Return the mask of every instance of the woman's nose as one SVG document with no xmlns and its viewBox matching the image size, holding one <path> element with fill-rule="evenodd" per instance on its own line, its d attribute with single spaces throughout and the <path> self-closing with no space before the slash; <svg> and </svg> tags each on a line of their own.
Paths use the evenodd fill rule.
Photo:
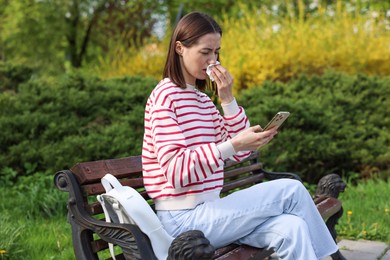
<svg viewBox="0 0 390 260">
<path fill-rule="evenodd" d="M 214 64 L 218 63 L 217 62 L 217 58 L 213 58 L 209 60 L 208 63 L 209 65 Z"/>
<path fill-rule="evenodd" d="M 208 61 L 209 66 L 211 64 L 216 64 L 218 59 L 218 55 L 217 53 L 213 53 Z"/>
</svg>

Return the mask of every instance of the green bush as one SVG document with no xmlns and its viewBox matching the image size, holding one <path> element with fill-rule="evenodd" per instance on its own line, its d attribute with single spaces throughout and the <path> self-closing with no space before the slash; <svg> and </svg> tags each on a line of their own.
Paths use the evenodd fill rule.
<svg viewBox="0 0 390 260">
<path fill-rule="evenodd" d="M 140 154 L 143 140 L 143 117 L 146 100 L 156 83 L 154 79 L 137 77 L 103 80 L 78 73 L 54 80 L 31 79 L 18 85 L 18 92 L 8 91 L 0 92 L 0 127 L 2 131 L 0 138 L 0 185 L 11 183 L 20 175 L 31 175 L 36 172 L 47 172 L 52 175 L 55 171 L 70 167 L 77 162 L 119 157 Z M 390 77 L 350 76 L 334 72 L 329 72 L 321 76 L 302 76 L 298 79 L 287 83 L 267 82 L 261 86 L 241 92 L 237 97 L 240 104 L 244 106 L 252 124 L 265 125 L 276 112 L 284 110 L 292 112 L 290 117 L 272 142 L 261 150 L 266 169 L 297 172 L 309 183 L 316 183 L 320 177 L 330 172 L 347 175 L 358 173 L 363 177 L 369 177 L 374 174 L 389 175 L 390 155 L 389 146 L 390 106 L 388 97 L 390 96 Z"/>
<path fill-rule="evenodd" d="M 280 130 L 276 138 L 266 147 L 262 149 L 262 160 L 268 168 L 283 171 L 294 171 L 310 183 L 316 183 L 320 177 L 329 172 L 334 172 L 347 175 L 357 171 L 363 177 L 370 177 L 373 173 L 389 174 L 390 152 L 388 148 L 390 144 L 390 119 L 389 115 L 390 109 L 390 77 L 380 78 L 360 75 L 356 76 L 349 76 L 334 72 L 329 72 L 324 75 L 311 77 L 303 76 L 287 84 L 268 82 L 261 86 L 243 92 L 238 101 L 244 106 L 252 124 L 259 124 L 263 126 L 279 111 L 290 111 L 291 115 Z"/>
<path fill-rule="evenodd" d="M 0 93 L 0 127 L 2 131 L 0 138 L 1 151 L 0 156 L 0 177 L 11 169 L 19 174 L 31 174 L 38 171 L 48 171 L 52 173 L 58 170 L 72 166 L 77 162 L 110 158 L 140 154 L 143 136 L 143 113 L 147 97 L 157 82 L 153 79 L 136 77 L 111 80 L 99 80 L 98 78 L 84 75 L 78 73 L 51 81 L 34 79 L 18 85 L 19 92 L 4 91 Z"/>
<path fill-rule="evenodd" d="M 32 77 L 33 73 L 34 72 L 32 68 L 28 66 L 16 65 L 0 61 L 0 92 L 7 91 L 7 90 L 18 91 L 18 85 L 28 80 Z"/>
</svg>

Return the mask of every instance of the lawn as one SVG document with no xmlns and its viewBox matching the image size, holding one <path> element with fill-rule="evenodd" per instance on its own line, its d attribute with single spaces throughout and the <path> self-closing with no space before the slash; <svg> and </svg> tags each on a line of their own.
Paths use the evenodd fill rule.
<svg viewBox="0 0 390 260">
<path fill-rule="evenodd" d="M 6 187 L 2 188 L 3 193 L 1 205 L 0 228 L 0 259 L 74 259 L 71 237 L 71 229 L 66 219 L 66 206 L 67 194 L 57 191 L 51 181 L 51 177 L 42 177 L 35 176 L 35 181 L 31 181 L 32 178 L 20 182 L 12 187 Z M 348 181 L 348 188 L 340 197 L 343 203 L 344 214 L 337 227 L 339 239 L 362 239 L 382 241 L 390 244 L 390 204 L 388 200 L 390 196 L 390 182 L 381 180 L 358 181 L 355 185 Z"/>
</svg>

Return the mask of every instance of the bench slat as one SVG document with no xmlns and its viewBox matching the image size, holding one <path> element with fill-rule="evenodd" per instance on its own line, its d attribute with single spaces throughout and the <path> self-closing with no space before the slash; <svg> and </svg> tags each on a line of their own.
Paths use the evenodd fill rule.
<svg viewBox="0 0 390 260">
<path fill-rule="evenodd" d="M 122 158 L 89 162 L 79 163 L 72 167 L 71 170 L 76 176 L 78 180 L 81 185 L 91 183 L 96 183 L 108 173 L 115 175 L 119 179 L 126 177 L 142 177 L 142 163 L 141 156 L 131 156 Z"/>
<path fill-rule="evenodd" d="M 108 243 L 105 241 L 101 239 L 98 239 L 93 241 L 92 240 L 91 245 L 93 252 L 97 253 L 98 252 L 108 248 Z"/>
<path fill-rule="evenodd" d="M 227 170 L 224 173 L 224 179 L 234 177 L 244 173 L 250 173 L 256 170 L 258 170 L 262 169 L 262 163 L 256 163 L 251 165 L 243 166 L 238 168 Z"/>
<path fill-rule="evenodd" d="M 219 248 L 215 251 L 214 255 L 214 259 L 218 259 L 218 257 L 220 257 L 225 254 L 233 250 L 239 246 L 238 244 L 231 244 L 224 247 L 220 248 Z"/>
<path fill-rule="evenodd" d="M 241 246 L 235 248 L 220 256 L 216 257 L 213 258 L 216 260 L 234 260 L 253 259 L 263 259 L 271 254 L 272 254 L 273 251 L 269 250 L 256 248 L 249 246 L 245 245 L 241 245 Z"/>
<path fill-rule="evenodd" d="M 253 152 L 253 153 L 244 159 L 240 162 L 232 161 L 234 160 L 229 160 L 229 159 L 225 161 L 225 166 L 224 164 L 225 169 L 235 165 L 238 164 L 243 164 L 241 163 L 245 162 L 258 159 L 259 155 L 259 152 Z"/>
<path fill-rule="evenodd" d="M 101 183 L 101 179 L 97 179 L 96 181 L 98 181 L 95 183 L 82 185 L 82 189 L 84 193 L 85 196 L 98 195 L 104 193 L 105 193 L 105 191 Z M 135 189 L 139 189 L 142 191 L 140 191 L 141 193 L 144 189 L 143 182 L 142 178 L 134 178 L 130 179 L 118 179 L 123 186 L 129 186 L 134 188 Z"/>
<path fill-rule="evenodd" d="M 222 192 L 226 192 L 237 188 L 241 188 L 246 186 L 249 185 L 253 185 L 254 183 L 258 183 L 262 181 L 264 179 L 264 175 L 262 174 L 258 174 L 250 176 L 249 176 L 244 179 L 234 181 L 226 183 L 225 182 L 222 191 Z"/>
</svg>

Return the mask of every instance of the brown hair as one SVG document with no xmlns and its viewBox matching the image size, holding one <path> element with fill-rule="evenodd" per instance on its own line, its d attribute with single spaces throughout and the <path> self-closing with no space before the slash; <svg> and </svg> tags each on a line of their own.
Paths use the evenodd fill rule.
<svg viewBox="0 0 390 260">
<path fill-rule="evenodd" d="M 176 26 L 171 38 L 167 57 L 163 74 L 164 78 L 168 77 L 177 85 L 182 88 L 186 88 L 186 83 L 180 65 L 180 58 L 175 49 L 176 42 L 179 41 L 186 47 L 190 47 L 195 44 L 196 44 L 199 38 L 209 33 L 219 33 L 222 37 L 222 29 L 213 18 L 203 13 L 196 12 L 192 12 L 183 17 Z M 196 84 L 197 88 L 204 90 L 207 84 L 206 80 L 201 80 L 197 79 Z M 216 89 L 215 83 L 208 80 L 213 89 Z"/>
</svg>

